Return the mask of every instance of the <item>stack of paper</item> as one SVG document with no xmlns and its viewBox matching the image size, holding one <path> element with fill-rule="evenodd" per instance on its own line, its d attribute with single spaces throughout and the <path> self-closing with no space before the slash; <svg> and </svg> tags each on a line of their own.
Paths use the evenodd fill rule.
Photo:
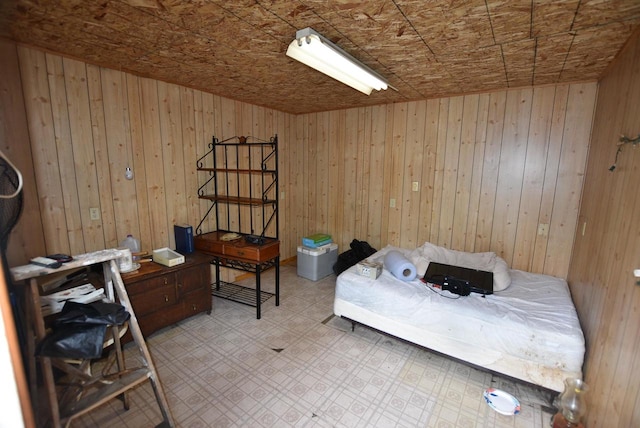
<svg viewBox="0 0 640 428">
<path fill-rule="evenodd" d="M 104 296 L 104 289 L 97 289 L 91 284 L 85 284 L 48 295 L 40 296 L 40 300 L 42 313 L 45 316 L 60 312 L 66 301 L 72 301 L 78 303 L 89 303 L 101 300 Z"/>
</svg>

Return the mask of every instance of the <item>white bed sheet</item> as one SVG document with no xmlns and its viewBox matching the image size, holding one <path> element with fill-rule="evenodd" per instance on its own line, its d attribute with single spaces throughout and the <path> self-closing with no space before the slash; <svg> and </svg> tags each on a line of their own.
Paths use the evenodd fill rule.
<svg viewBox="0 0 640 428">
<path fill-rule="evenodd" d="M 563 391 L 565 377 L 581 377 L 585 349 L 584 338 L 566 281 L 560 278 L 514 270 L 510 270 L 512 285 L 505 290 L 485 297 L 475 294 L 460 297 L 445 291 L 431 289 L 418 279 L 408 282 L 396 279 L 386 268 L 376 281 L 357 274 L 354 266 L 339 275 L 337 280 L 334 313 L 425 347 L 485 368 L 557 391 Z M 396 250 L 408 254 L 407 250 L 388 246 L 372 256 L 367 260 L 382 262 L 387 251 Z"/>
</svg>

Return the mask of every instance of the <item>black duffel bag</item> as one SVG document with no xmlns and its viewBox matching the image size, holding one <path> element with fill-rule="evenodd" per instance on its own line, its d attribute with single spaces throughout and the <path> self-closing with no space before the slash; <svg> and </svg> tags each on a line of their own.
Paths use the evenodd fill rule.
<svg viewBox="0 0 640 428">
<path fill-rule="evenodd" d="M 350 244 L 350 249 L 340 254 L 336 262 L 333 266 L 333 270 L 336 275 L 338 275 L 347 269 L 375 253 L 377 250 L 373 248 L 365 241 L 360 241 L 354 238 Z"/>
</svg>

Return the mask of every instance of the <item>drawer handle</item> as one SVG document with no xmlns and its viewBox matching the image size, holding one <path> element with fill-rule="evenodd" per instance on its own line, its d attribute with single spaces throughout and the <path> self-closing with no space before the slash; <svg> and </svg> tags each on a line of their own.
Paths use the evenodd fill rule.
<svg viewBox="0 0 640 428">
<path fill-rule="evenodd" d="M 197 310 L 197 306 L 198 305 L 194 304 L 192 306 L 193 311 L 196 311 Z"/>
<path fill-rule="evenodd" d="M 178 288 L 181 288 L 183 286 L 181 285 L 183 284 L 179 283 L 177 284 Z"/>
<path fill-rule="evenodd" d="M 168 295 L 164 295 L 165 299 L 165 302 L 169 302 L 169 298 Z"/>
<path fill-rule="evenodd" d="M 244 251 L 238 251 L 238 255 L 242 256 L 245 255 Z"/>
<path fill-rule="evenodd" d="M 164 282 L 164 285 L 167 285 L 168 283 L 168 279 L 167 278 L 163 278 Z"/>
</svg>

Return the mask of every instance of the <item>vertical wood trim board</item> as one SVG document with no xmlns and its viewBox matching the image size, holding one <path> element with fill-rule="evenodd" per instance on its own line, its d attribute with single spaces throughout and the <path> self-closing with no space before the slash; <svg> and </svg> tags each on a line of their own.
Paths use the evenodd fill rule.
<svg viewBox="0 0 640 428">
<path fill-rule="evenodd" d="M 29 125 L 26 113 L 26 103 L 23 92 L 17 48 L 15 44 L 4 40 L 0 40 L 0 57 L 3 65 L 0 69 L 0 147 L 5 155 L 21 173 L 23 177 L 23 208 L 19 220 L 8 237 L 8 243 L 10 250 L 5 253 L 9 266 L 14 266 L 22 264 L 29 259 L 30 254 L 42 254 L 46 252 L 40 201 L 37 192 L 35 172 L 32 150 L 30 143 Z"/>
<path fill-rule="evenodd" d="M 51 251 L 53 242 L 57 251 L 69 253 L 71 248 L 67 228 L 64 201 L 62 193 L 62 182 L 59 169 L 53 115 L 47 70 L 46 58 L 43 52 L 19 47 L 18 52 L 23 89 L 33 160 L 36 185 L 40 209 L 42 216 L 45 247 L 46 251 Z"/>
</svg>

